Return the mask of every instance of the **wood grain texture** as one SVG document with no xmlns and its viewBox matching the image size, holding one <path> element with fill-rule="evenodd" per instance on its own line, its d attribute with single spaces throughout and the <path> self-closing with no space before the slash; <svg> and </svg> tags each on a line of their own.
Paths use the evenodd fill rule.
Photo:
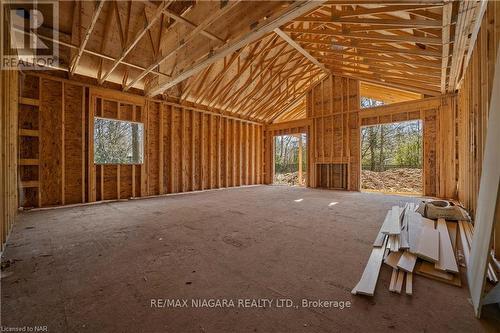
<svg viewBox="0 0 500 333">
<path fill-rule="evenodd" d="M 62 180 L 62 144 L 61 139 L 62 129 L 62 83 L 57 81 L 41 79 L 40 112 L 40 188 L 42 195 L 42 206 L 46 206 L 61 205 L 63 201 L 61 196 Z"/>
<path fill-rule="evenodd" d="M 435 268 L 441 270 L 455 273 L 459 272 L 457 264 L 455 257 L 453 248 L 446 224 L 445 219 L 437 219 L 437 230 L 439 233 L 439 259 L 435 264 Z"/>
<path fill-rule="evenodd" d="M 385 243 L 383 247 L 377 248 L 373 248 L 360 280 L 357 284 L 352 291 L 353 294 L 362 294 L 366 295 L 373 296 L 377 282 L 379 273 L 383 258 L 385 250 Z"/>
<path fill-rule="evenodd" d="M 434 221 L 426 219 L 423 219 L 422 228 L 421 233 L 419 237 L 416 253 L 417 256 L 429 261 L 435 264 L 439 259 L 439 233 L 434 227 Z"/>
</svg>

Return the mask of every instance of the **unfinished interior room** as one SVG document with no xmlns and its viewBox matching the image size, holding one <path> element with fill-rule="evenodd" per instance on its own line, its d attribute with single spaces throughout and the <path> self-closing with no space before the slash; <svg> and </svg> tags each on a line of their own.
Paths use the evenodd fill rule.
<svg viewBox="0 0 500 333">
<path fill-rule="evenodd" d="M 0 153 L 1 332 L 351 332 L 500 332 L 500 5 L 500 1 L 396 0 L 321 1 L 167 0 L 1 1 Z"/>
</svg>

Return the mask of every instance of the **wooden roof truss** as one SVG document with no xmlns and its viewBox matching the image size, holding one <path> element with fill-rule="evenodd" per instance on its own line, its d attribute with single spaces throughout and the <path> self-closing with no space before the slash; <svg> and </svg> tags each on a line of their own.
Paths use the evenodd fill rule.
<svg viewBox="0 0 500 333">
<path fill-rule="evenodd" d="M 99 85 L 109 81 L 121 84 L 124 91 L 134 88 L 143 89 L 148 96 L 162 94 L 242 118 L 265 122 L 287 119 L 287 112 L 301 116 L 305 92 L 330 73 L 427 95 L 437 95 L 455 90 L 459 85 L 469 58 L 487 1 L 483 0 L 463 1 L 370 1 L 268 1 L 252 2 L 241 0 L 225 1 L 133 1 L 102 0 L 61 2 L 61 12 L 59 39 L 54 40 L 40 32 L 39 38 L 59 44 L 63 51 L 60 69 L 67 71 L 69 75 L 78 74 L 95 77 Z"/>
</svg>

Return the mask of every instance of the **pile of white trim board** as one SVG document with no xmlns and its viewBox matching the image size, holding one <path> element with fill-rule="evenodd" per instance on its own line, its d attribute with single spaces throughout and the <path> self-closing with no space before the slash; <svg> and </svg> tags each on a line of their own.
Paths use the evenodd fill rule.
<svg viewBox="0 0 500 333">
<path fill-rule="evenodd" d="M 473 231 L 473 225 L 468 221 L 447 221 L 441 218 L 433 220 L 424 217 L 416 211 L 414 203 L 406 203 L 405 207 L 394 206 L 388 212 L 380 230 L 373 244 L 373 250 L 360 280 L 351 293 L 373 296 L 382 262 L 393 268 L 389 290 L 401 294 L 404 282 L 406 295 L 412 295 L 413 278 L 414 274 L 422 276 L 460 287 L 461 285 L 460 270 L 457 258 L 463 257 L 463 261 L 468 265 Z M 498 282 L 495 270 L 490 263 L 488 267 L 488 279 L 494 283 Z M 461 247 L 457 246 L 460 240 Z"/>
</svg>

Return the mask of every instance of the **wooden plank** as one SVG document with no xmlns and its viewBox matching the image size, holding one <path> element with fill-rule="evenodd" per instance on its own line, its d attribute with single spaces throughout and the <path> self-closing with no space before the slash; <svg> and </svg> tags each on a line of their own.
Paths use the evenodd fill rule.
<svg viewBox="0 0 500 333">
<path fill-rule="evenodd" d="M 19 129 L 19 136 L 39 137 L 40 135 L 40 134 L 39 130 L 20 129 Z"/>
<path fill-rule="evenodd" d="M 23 188 L 38 188 L 40 185 L 39 181 L 21 181 L 20 183 L 20 187 Z"/>
<path fill-rule="evenodd" d="M 159 154 L 158 162 L 159 164 L 159 176 L 158 178 L 159 194 L 163 194 L 164 192 L 164 120 L 164 107 L 161 103 L 159 106 L 158 114 L 159 118 L 159 132 L 158 136 L 159 136 L 158 140 L 159 144 L 158 146 L 159 150 L 158 154 Z"/>
<path fill-rule="evenodd" d="M 409 272 L 407 272 L 406 275 L 406 289 L 405 291 L 406 295 L 412 295 L 412 287 L 413 273 Z"/>
<path fill-rule="evenodd" d="M 422 226 L 422 219 L 423 219 L 421 215 L 417 213 L 409 211 L 407 214 L 408 214 L 408 220 L 409 242 L 410 250 L 412 253 L 416 253 L 418 249 L 418 244 L 421 232 Z"/>
<path fill-rule="evenodd" d="M 195 111 L 191 110 L 190 117 L 191 115 L 191 148 L 190 150 L 191 154 L 190 158 L 191 174 L 191 191 L 194 191 L 196 188 L 196 179 L 195 175 L 196 171 L 195 163 L 196 159 L 195 154 L 195 145 L 196 147 L 195 138 L 196 134 L 195 129 Z"/>
<path fill-rule="evenodd" d="M 468 268 L 469 265 L 470 251 L 470 247 L 467 238 L 465 229 L 464 224 L 469 222 L 463 221 L 458 221 L 460 238 L 462 246 L 462 250 L 464 255 L 464 259 Z"/>
<path fill-rule="evenodd" d="M 400 270 L 398 270 L 398 274 L 395 286 L 394 287 L 394 292 L 398 293 L 399 294 L 401 293 L 404 280 L 405 274 L 405 272 Z"/>
<path fill-rule="evenodd" d="M 18 163 L 19 165 L 30 166 L 30 165 L 32 166 L 39 165 L 39 159 L 19 159 Z"/>
<path fill-rule="evenodd" d="M 398 251 L 399 252 L 390 252 L 389 254 L 384 261 L 384 263 L 392 267 L 397 269 L 398 262 L 399 262 L 401 257 L 403 253 Z"/>
<path fill-rule="evenodd" d="M 496 93 L 500 90 L 500 52 L 497 53 L 495 69 L 491 99 L 489 106 L 489 112 L 487 128 L 496 130 L 488 130 L 486 134 L 484 153 L 475 220 L 475 225 L 467 274 L 473 304 L 476 316 L 481 316 L 481 300 L 484 296 L 485 278 L 491 247 L 494 226 L 500 215 L 500 167 L 500 155 L 498 152 L 498 142 L 500 142 L 500 120 L 500 94 Z"/>
<path fill-rule="evenodd" d="M 378 234 L 373 244 L 374 247 L 381 247 L 384 243 L 384 241 L 386 236 L 380 229 Z"/>
<path fill-rule="evenodd" d="M 101 11 L 105 2 L 105 0 L 101 0 L 97 5 L 94 12 L 89 26 L 81 43 L 79 47 L 78 53 L 72 61 L 70 68 L 70 73 L 71 75 L 75 73 L 76 69 L 77 68 L 81 57 L 86 47 L 88 40 L 89 40 L 98 18 Z"/>
<path fill-rule="evenodd" d="M 400 240 L 399 235 L 389 235 L 390 244 L 390 250 L 394 252 L 399 251 L 400 245 Z"/>
<path fill-rule="evenodd" d="M 170 187 L 168 192 L 173 193 L 175 192 L 175 186 L 174 167 L 175 163 L 174 152 L 174 107 L 170 105 L 170 149 L 169 153 L 170 157 L 169 162 L 170 166 L 169 183 Z"/>
<path fill-rule="evenodd" d="M 383 247 L 377 248 L 373 248 L 367 264 L 363 272 L 361 279 L 351 292 L 354 294 L 362 294 L 366 295 L 373 296 L 378 278 L 379 273 L 383 258 L 385 250 L 385 243 Z"/>
<path fill-rule="evenodd" d="M 325 72 L 329 74 L 330 72 L 326 67 L 315 58 L 308 52 L 304 49 L 296 42 L 284 32 L 279 28 L 277 28 L 273 31 L 277 34 L 300 53 L 303 55 L 314 64 L 320 68 Z"/>
<path fill-rule="evenodd" d="M 429 261 L 435 263 L 439 260 L 439 233 L 434 227 L 434 221 L 433 221 L 424 218 L 422 228 L 418 243 L 417 250 L 415 254 L 419 257 Z"/>
<path fill-rule="evenodd" d="M 423 261 L 419 263 L 418 262 L 415 272 L 418 275 L 424 276 L 435 280 L 460 287 L 461 283 L 460 274 L 455 274 L 449 273 L 438 270 L 435 269 L 433 264 L 425 261 Z"/>
<path fill-rule="evenodd" d="M 408 213 L 408 207 L 406 207 L 403 218 L 401 231 L 400 238 L 400 248 L 404 249 L 408 249 L 410 248 L 409 241 L 409 232 L 408 227 L 409 221 L 408 223 L 409 218 Z"/>
<path fill-rule="evenodd" d="M 393 268 L 391 276 L 390 284 L 389 287 L 389 291 L 394 292 L 398 276 L 398 270 L 397 268 Z"/>
<path fill-rule="evenodd" d="M 86 168 L 86 164 L 90 164 L 90 162 L 86 163 L 85 157 L 86 147 L 85 137 L 86 133 L 86 107 L 85 109 L 87 99 L 86 94 L 86 87 L 81 87 L 82 91 L 81 96 L 82 94 L 81 107 L 81 117 L 82 121 L 81 126 L 81 162 L 82 160 L 81 169 L 81 180 L 82 178 L 81 187 L 82 203 L 88 202 L 85 195 L 86 181 L 89 182 L 86 178 L 85 172 Z"/>
<path fill-rule="evenodd" d="M 416 263 L 417 257 L 417 256 L 408 251 L 404 251 L 399 260 L 397 263 L 397 268 L 398 268 L 407 272 L 413 272 Z"/>
<path fill-rule="evenodd" d="M 391 210 L 387 214 L 381 229 L 382 232 L 386 234 L 392 235 L 396 235 L 400 234 L 400 219 L 399 221 L 400 213 L 400 208 L 397 206 L 393 206 Z"/>
<path fill-rule="evenodd" d="M 451 242 L 454 253 L 456 253 L 457 245 L 457 234 L 458 222 L 456 221 L 446 221 L 448 232 Z"/>
<path fill-rule="evenodd" d="M 441 270 L 455 273 L 459 272 L 453 249 L 451 241 L 449 236 L 448 231 L 445 220 L 440 217 L 437 221 L 437 229 L 439 233 L 439 260 L 435 264 L 435 268 Z"/>
<path fill-rule="evenodd" d="M 61 168 L 61 189 L 60 187 L 61 195 L 61 205 L 65 205 L 65 199 L 66 179 L 65 172 L 66 174 L 65 165 L 66 161 L 65 160 L 65 84 L 63 81 L 62 85 L 61 98 L 61 140 L 60 142 L 61 146 L 60 158 L 61 164 L 60 162 Z"/>
<path fill-rule="evenodd" d="M 39 99 L 29 98 L 23 97 L 19 97 L 19 103 L 21 104 L 35 106 L 39 106 Z"/>
</svg>

